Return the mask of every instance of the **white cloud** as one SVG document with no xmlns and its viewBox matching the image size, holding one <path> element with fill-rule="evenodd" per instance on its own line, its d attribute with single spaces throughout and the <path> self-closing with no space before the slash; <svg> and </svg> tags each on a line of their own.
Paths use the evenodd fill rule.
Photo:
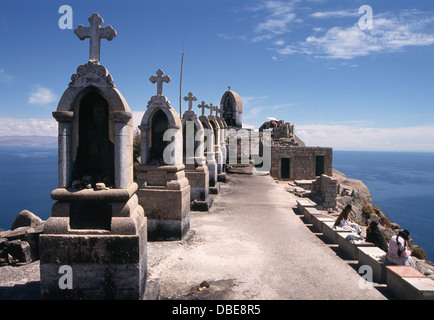
<svg viewBox="0 0 434 320">
<path fill-rule="evenodd" d="M 54 118 L 52 119 L 41 119 L 29 118 L 25 119 L 13 118 L 0 118 L 0 136 L 9 136 L 14 135 L 23 136 L 28 135 L 51 136 L 57 136 L 58 133 L 57 128 L 57 123 Z"/>
<path fill-rule="evenodd" d="M 295 127 L 296 135 L 309 146 L 314 146 L 331 147 L 335 149 L 344 150 L 401 151 L 425 151 L 434 152 L 434 125 L 429 125 L 409 127 L 387 128 L 374 128 L 351 125 L 301 125 Z"/>
<path fill-rule="evenodd" d="M 253 35 L 236 36 L 237 39 L 244 39 L 250 43 L 266 42 L 270 43 L 267 48 L 283 56 L 298 54 L 307 55 L 320 58 L 349 60 L 358 57 L 376 54 L 401 51 L 411 46 L 425 46 L 434 44 L 434 16 L 432 12 L 416 10 L 400 10 L 380 13 L 374 12 L 373 16 L 373 28 L 364 30 L 359 27 L 359 21 L 364 15 L 359 12 L 359 7 L 341 10 L 315 11 L 307 6 L 303 1 L 294 0 L 290 1 L 266 0 L 254 6 L 242 10 L 255 13 L 250 19 L 255 22 L 252 28 Z M 300 32 L 289 37 L 289 33 L 295 28 Z M 303 41 L 295 38 L 307 31 Z M 306 28 L 302 29 L 303 23 Z"/>
<path fill-rule="evenodd" d="M 30 93 L 28 101 L 31 104 L 35 104 L 39 105 L 46 104 L 56 101 L 57 99 L 50 89 L 44 88 L 46 87 L 37 86 L 35 90 L 31 93 Z"/>
<path fill-rule="evenodd" d="M 321 11 L 313 13 L 309 16 L 316 18 L 332 18 L 343 17 L 360 16 L 360 14 L 358 12 L 358 8 L 355 10 L 348 10 L 328 11 Z"/>
<path fill-rule="evenodd" d="M 400 51 L 409 46 L 424 46 L 434 44 L 434 33 L 426 30 L 434 25 L 434 19 L 426 13 L 414 11 L 404 11 L 398 14 L 387 13 L 374 15 L 373 25 L 373 29 L 362 30 L 358 25 L 358 21 L 351 26 L 336 26 L 324 31 L 322 35 L 314 35 L 307 37 L 305 41 L 301 42 L 296 45 L 289 45 L 283 50 L 280 48 L 274 48 L 279 54 L 286 54 L 303 53 L 313 55 L 317 57 L 337 59 L 350 59 L 361 56 L 365 56 L 374 53 L 380 53 Z M 328 16 L 324 12 L 324 17 Z"/>
<path fill-rule="evenodd" d="M 299 1 L 291 1 L 287 2 L 281 1 L 276 1 L 268 0 L 257 6 L 248 10 L 260 12 L 264 14 L 264 16 L 261 22 L 257 24 L 254 31 L 257 33 L 263 33 L 267 34 L 270 39 L 272 36 L 289 32 L 289 24 L 296 20 L 296 15 L 294 11 L 294 4 Z"/>
</svg>

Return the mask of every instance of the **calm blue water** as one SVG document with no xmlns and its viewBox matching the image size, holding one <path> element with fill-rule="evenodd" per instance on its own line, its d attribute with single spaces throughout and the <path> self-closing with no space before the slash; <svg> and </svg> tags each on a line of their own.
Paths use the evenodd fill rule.
<svg viewBox="0 0 434 320">
<path fill-rule="evenodd" d="M 430 259 L 434 260 L 434 244 L 433 240 L 434 228 L 434 153 L 417 153 L 342 151 L 335 151 L 333 156 L 334 168 L 345 174 L 348 178 L 362 180 L 371 192 L 373 201 L 392 221 L 409 230 L 414 242 L 425 250 Z M 51 208 L 54 202 L 50 197 L 50 192 L 57 187 L 57 147 L 0 147 L 0 228 L 9 230 L 16 215 L 25 208 L 45 220 L 51 216 Z"/>
<path fill-rule="evenodd" d="M 434 261 L 434 203 L 434 153 L 381 152 L 341 151 L 334 150 L 333 159 L 334 168 L 345 174 L 348 178 L 362 180 L 370 191 L 374 202 L 389 218 L 393 222 L 398 223 L 401 227 L 409 230 L 415 244 L 424 249 L 430 260 Z"/>
<path fill-rule="evenodd" d="M 51 214 L 51 208 L 54 203 L 50 196 L 50 192 L 57 187 L 57 147 L 24 147 L 0 146 L 0 228 L 8 230 L 11 226 L 18 213 L 25 209 L 29 210 L 44 220 L 48 219 Z"/>
</svg>

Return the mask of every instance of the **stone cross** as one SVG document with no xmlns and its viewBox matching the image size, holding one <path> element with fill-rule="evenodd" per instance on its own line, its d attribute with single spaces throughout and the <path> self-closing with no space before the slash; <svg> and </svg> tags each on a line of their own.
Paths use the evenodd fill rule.
<svg viewBox="0 0 434 320">
<path fill-rule="evenodd" d="M 221 108 L 217 108 L 216 111 L 216 115 L 218 115 L 221 119 L 223 115 L 223 109 Z"/>
<path fill-rule="evenodd" d="M 201 104 L 200 103 L 197 107 L 201 109 L 202 109 L 202 116 L 205 116 L 205 108 L 209 108 L 210 107 L 206 104 L 204 103 L 206 102 L 202 101 Z"/>
<path fill-rule="evenodd" d="M 213 115 L 213 111 L 218 111 L 218 107 L 213 105 L 211 102 L 208 108 L 210 109 L 210 115 Z M 217 114 L 217 112 L 216 112 L 216 116 Z"/>
<path fill-rule="evenodd" d="M 93 13 L 91 17 L 87 20 L 90 22 L 90 27 L 84 27 L 83 25 L 79 25 L 74 31 L 74 32 L 80 40 L 83 40 L 90 37 L 89 61 L 100 61 L 100 39 L 102 38 L 106 39 L 110 41 L 117 35 L 116 30 L 109 25 L 103 28 L 99 27 L 103 24 L 104 20 L 100 17 L 98 13 Z"/>
<path fill-rule="evenodd" d="M 163 82 L 165 82 L 167 83 L 171 81 L 171 79 L 168 75 L 164 75 L 163 77 L 164 71 L 160 69 L 159 68 L 156 72 L 157 76 L 152 75 L 149 79 L 152 83 L 158 82 L 157 83 L 157 95 L 162 95 L 163 87 Z"/>
<path fill-rule="evenodd" d="M 192 103 L 193 101 L 197 101 L 197 97 L 195 96 L 190 92 L 189 91 L 188 96 L 185 96 L 184 99 L 186 101 L 188 101 L 188 110 L 192 111 Z"/>
</svg>

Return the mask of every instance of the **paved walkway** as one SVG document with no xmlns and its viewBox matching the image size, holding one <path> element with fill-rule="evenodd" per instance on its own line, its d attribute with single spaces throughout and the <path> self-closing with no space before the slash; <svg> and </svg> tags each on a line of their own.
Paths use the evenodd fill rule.
<svg viewBox="0 0 434 320">
<path fill-rule="evenodd" d="M 191 230 L 185 240 L 168 242 L 148 242 L 148 269 L 149 277 L 148 288 L 152 288 L 155 283 L 159 283 L 161 299 L 256 299 L 275 300 L 298 299 L 386 299 L 378 289 L 360 290 L 358 285 L 361 277 L 349 263 L 338 256 L 336 250 L 323 242 L 304 222 L 301 215 L 296 214 L 293 209 L 297 205 L 295 196 L 285 191 L 286 183 L 277 184 L 270 176 L 251 176 L 234 174 L 228 176 L 228 182 L 222 185 L 220 194 L 216 196 L 211 212 L 191 212 Z M 20 267 L 0 267 L 0 299 L 39 299 L 39 261 Z M 205 280 L 210 286 L 201 292 L 196 288 Z"/>
<path fill-rule="evenodd" d="M 276 300 L 287 299 L 387 299 L 378 289 L 359 289 L 359 283 L 361 276 L 353 266 L 339 256 L 339 251 L 326 244 L 304 223 L 304 219 L 293 210 L 296 206 L 296 197 L 285 190 L 286 183 L 277 183 L 269 176 L 228 175 L 228 183 L 222 184 L 220 194 L 216 197 L 210 212 L 191 212 L 191 231 L 185 241 L 148 243 L 148 271 L 151 279 L 159 279 L 161 298 L 166 299 L 268 299 Z M 196 289 L 204 280 L 211 286 L 201 292 Z"/>
</svg>

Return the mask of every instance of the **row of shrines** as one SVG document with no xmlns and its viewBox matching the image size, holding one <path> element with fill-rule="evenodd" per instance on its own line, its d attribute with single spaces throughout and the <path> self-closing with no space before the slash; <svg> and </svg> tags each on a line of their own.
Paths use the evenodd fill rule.
<svg viewBox="0 0 434 320">
<path fill-rule="evenodd" d="M 182 239 L 190 227 L 190 210 L 208 210 L 212 202 L 209 193 L 219 193 L 219 181 L 225 181 L 225 167 L 232 151 L 228 146 L 229 131 L 239 132 L 242 126 L 242 104 L 240 96 L 230 89 L 223 94 L 219 108 L 203 103 L 196 106 L 202 110 L 199 117 L 193 109 L 193 102 L 198 100 L 191 92 L 183 99 L 188 103 L 188 110 L 180 117 L 163 94 L 163 84 L 171 80 L 160 68 L 149 80 L 157 85 L 157 94 L 151 97 L 139 127 L 141 148 L 140 161 L 135 179 L 133 152 L 133 124 L 132 113 L 125 99 L 115 86 L 113 79 L 106 68 L 99 63 L 99 44 L 101 37 L 110 40 L 116 36 L 116 32 L 111 26 L 101 27 L 104 20 L 95 12 L 89 19 L 90 27 L 79 26 L 74 33 L 81 39 L 90 38 L 90 51 L 88 63 L 78 67 L 53 114 L 58 123 L 58 186 L 50 195 L 57 202 L 53 205 L 51 217 L 47 221 L 40 239 L 41 294 L 43 298 L 102 299 L 139 299 L 143 297 L 146 285 L 147 263 L 147 241 Z M 73 286 L 66 288 L 60 285 L 63 266 L 69 266 L 73 272 Z M 326 158 L 322 160 L 322 173 L 331 174 L 331 156 L 327 147 L 314 154 L 325 152 Z M 278 160 L 279 171 L 286 170 L 281 166 L 287 160 Z M 263 155 L 264 143 L 256 153 Z M 313 153 L 305 148 L 304 155 Z M 253 145 L 249 139 L 249 154 Z M 275 166 L 276 160 L 271 159 L 271 166 Z M 297 169 L 288 170 L 294 175 Z M 236 139 L 236 154 L 238 149 L 238 139 Z M 204 115 L 208 107 L 210 115 Z"/>
</svg>

